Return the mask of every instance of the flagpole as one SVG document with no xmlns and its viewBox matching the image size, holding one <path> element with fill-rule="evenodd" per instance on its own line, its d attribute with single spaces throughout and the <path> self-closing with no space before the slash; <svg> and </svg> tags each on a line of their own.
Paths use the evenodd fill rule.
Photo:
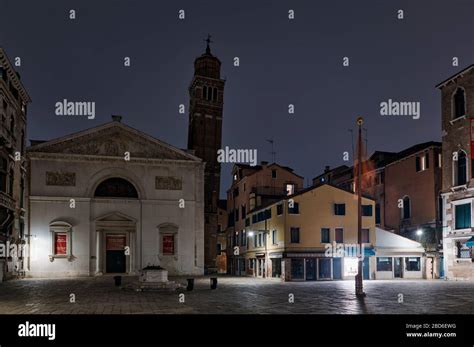
<svg viewBox="0 0 474 347">
<path fill-rule="evenodd" d="M 357 164 L 357 190 L 358 212 L 357 220 L 358 226 L 358 238 L 359 250 L 358 273 L 355 278 L 355 291 L 356 297 L 361 298 L 366 296 L 363 290 L 363 260 L 362 233 L 362 209 L 361 198 L 362 164 L 362 126 L 364 122 L 362 117 L 357 117 L 358 133 L 358 144 L 357 153 L 358 157 Z"/>
</svg>

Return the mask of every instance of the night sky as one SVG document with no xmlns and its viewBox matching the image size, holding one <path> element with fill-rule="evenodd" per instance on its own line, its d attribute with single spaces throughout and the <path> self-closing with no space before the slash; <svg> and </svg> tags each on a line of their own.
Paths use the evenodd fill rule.
<svg viewBox="0 0 474 347">
<path fill-rule="evenodd" d="M 111 114 L 121 114 L 125 123 L 180 148 L 186 148 L 188 115 L 178 114 L 178 104 L 189 105 L 188 86 L 193 74 L 193 60 L 205 50 L 204 39 L 209 32 L 212 36 L 211 50 L 222 62 L 221 76 L 226 78 L 223 130 L 223 147 L 258 149 L 258 160 L 271 160 L 269 138 L 275 139 L 276 162 L 292 167 L 307 180 L 322 172 L 325 165 L 343 165 L 342 153 L 352 149 L 350 128 L 354 128 L 357 115 L 365 116 L 370 154 L 373 150 L 398 151 L 420 142 L 441 139 L 440 95 L 435 85 L 474 62 L 474 0 L 435 1 L 431 0 L 405 1 L 173 1 L 42 1 L 0 0 L 0 44 L 11 58 L 22 57 L 22 67 L 16 67 L 32 100 L 28 116 L 28 139 L 51 139 L 110 121 Z M 71 101 L 96 101 L 96 118 L 56 116 L 54 105 L 65 98 Z M 379 104 L 388 100 L 421 102 L 421 119 L 415 120 L 408 116 L 380 116 Z M 230 170 L 233 164 L 223 164 L 222 196 L 231 181 Z M 178 9 L 186 10 L 186 20 L 178 20 Z M 131 67 L 123 67 L 124 56 L 131 57 Z M 342 67 L 343 56 L 350 57 L 350 67 Z M 397 9 L 404 9 L 405 20 L 397 19 Z M 69 9 L 76 9 L 76 20 L 69 20 Z M 288 20 L 288 9 L 295 9 L 295 20 Z M 295 114 L 288 115 L 289 103 L 295 104 Z M 459 57 L 459 67 L 452 67 L 453 56 Z M 233 67 L 233 59 L 240 57 L 240 67 Z"/>
</svg>

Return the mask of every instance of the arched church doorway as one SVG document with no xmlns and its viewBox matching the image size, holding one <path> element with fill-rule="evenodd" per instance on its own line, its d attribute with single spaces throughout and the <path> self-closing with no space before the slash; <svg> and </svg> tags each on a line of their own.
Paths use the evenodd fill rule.
<svg viewBox="0 0 474 347">
<path fill-rule="evenodd" d="M 132 256 L 132 251 L 134 248 L 136 227 L 135 222 L 128 217 L 116 211 L 96 220 L 96 230 L 98 234 L 99 252 L 98 257 L 100 262 L 97 264 L 98 272 L 113 273 L 128 273 L 133 271 Z M 117 177 L 114 177 L 103 180 L 96 188 L 94 194 L 94 198 L 100 201 L 102 198 L 107 199 L 138 199 L 138 193 L 134 185 L 124 178 Z"/>
</svg>

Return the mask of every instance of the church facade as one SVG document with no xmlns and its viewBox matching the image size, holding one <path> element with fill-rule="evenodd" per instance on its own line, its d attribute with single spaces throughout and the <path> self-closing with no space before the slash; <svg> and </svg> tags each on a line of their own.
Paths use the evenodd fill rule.
<svg viewBox="0 0 474 347">
<path fill-rule="evenodd" d="M 30 258 L 25 266 L 27 277 L 93 276 L 110 273 L 135 274 L 148 265 L 158 265 L 168 270 L 170 275 L 200 275 L 204 273 L 204 162 L 196 156 L 167 144 L 122 123 L 120 117 L 115 116 L 113 121 L 100 126 L 46 142 L 33 142 L 27 151 L 29 167 L 28 174 L 28 234 Z"/>
</svg>

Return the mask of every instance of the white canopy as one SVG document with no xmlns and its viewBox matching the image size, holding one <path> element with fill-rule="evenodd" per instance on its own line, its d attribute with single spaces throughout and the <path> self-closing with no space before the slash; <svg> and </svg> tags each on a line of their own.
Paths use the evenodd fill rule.
<svg viewBox="0 0 474 347">
<path fill-rule="evenodd" d="M 407 251 L 424 252 L 424 249 L 421 243 L 411 240 L 407 238 L 383 229 L 376 227 L 376 249 L 384 250 L 403 251 Z"/>
</svg>

